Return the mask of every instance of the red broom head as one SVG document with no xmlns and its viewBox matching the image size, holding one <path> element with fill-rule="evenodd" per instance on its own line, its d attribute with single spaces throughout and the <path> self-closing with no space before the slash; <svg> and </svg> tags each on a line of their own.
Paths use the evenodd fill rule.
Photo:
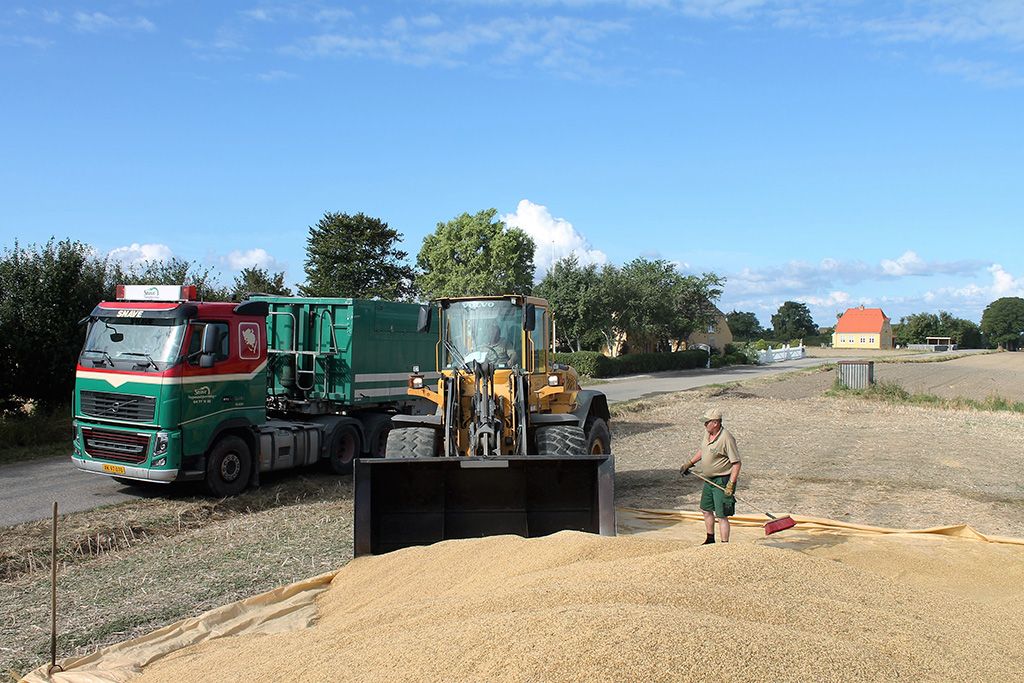
<svg viewBox="0 0 1024 683">
<path fill-rule="evenodd" d="M 794 527 L 796 523 L 789 515 L 771 520 L 764 525 L 765 535 L 770 535 L 780 531 Z"/>
</svg>

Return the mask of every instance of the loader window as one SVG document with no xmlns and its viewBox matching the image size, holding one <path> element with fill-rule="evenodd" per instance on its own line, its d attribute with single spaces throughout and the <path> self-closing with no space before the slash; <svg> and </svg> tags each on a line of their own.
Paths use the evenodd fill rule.
<svg viewBox="0 0 1024 683">
<path fill-rule="evenodd" d="M 444 338 L 447 343 L 443 345 L 443 365 L 448 368 L 458 367 L 473 361 L 494 363 L 497 368 L 508 368 L 522 364 L 522 309 L 508 301 L 498 300 L 453 302 L 444 314 Z"/>
<path fill-rule="evenodd" d="M 533 359 L 533 373 L 542 373 L 547 371 L 547 331 L 550 325 L 549 311 L 537 308 L 537 323 L 535 328 L 530 334 Z"/>
</svg>

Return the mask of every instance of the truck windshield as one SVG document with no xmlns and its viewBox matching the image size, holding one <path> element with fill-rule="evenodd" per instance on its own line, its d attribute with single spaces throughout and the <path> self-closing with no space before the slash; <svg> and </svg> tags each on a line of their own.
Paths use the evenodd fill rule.
<svg viewBox="0 0 1024 683">
<path fill-rule="evenodd" d="M 496 367 L 505 368 L 521 365 L 522 308 L 506 300 L 456 301 L 450 304 L 444 314 L 444 339 L 446 343 L 442 344 L 442 355 L 444 367 L 457 367 L 473 361 L 494 363 Z"/>
<path fill-rule="evenodd" d="M 163 370 L 177 359 L 185 327 L 180 321 L 173 319 L 134 319 L 130 321 L 123 318 L 98 318 L 91 321 L 80 359 L 83 365 L 95 367 L 117 367 L 121 369 L 144 369 L 148 371 Z"/>
</svg>

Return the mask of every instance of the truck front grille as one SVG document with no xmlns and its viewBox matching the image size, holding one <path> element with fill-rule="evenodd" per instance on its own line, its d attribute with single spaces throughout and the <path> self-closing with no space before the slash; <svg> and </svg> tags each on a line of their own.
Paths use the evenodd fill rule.
<svg viewBox="0 0 1024 683">
<path fill-rule="evenodd" d="M 150 435 L 82 427 L 85 450 L 91 457 L 123 462 L 138 463 L 146 461 L 150 439 Z"/>
<path fill-rule="evenodd" d="M 155 416 L 155 398 L 130 394 L 96 391 L 80 391 L 80 404 L 82 413 L 93 417 L 151 423 Z"/>
</svg>

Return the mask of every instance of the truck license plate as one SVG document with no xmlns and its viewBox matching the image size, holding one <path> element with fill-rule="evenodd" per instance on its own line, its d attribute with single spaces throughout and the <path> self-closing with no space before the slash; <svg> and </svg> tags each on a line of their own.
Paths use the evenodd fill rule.
<svg viewBox="0 0 1024 683">
<path fill-rule="evenodd" d="M 115 465 L 107 464 L 103 464 L 102 467 L 103 471 L 109 473 L 123 475 L 127 472 L 124 466 Z"/>
</svg>

